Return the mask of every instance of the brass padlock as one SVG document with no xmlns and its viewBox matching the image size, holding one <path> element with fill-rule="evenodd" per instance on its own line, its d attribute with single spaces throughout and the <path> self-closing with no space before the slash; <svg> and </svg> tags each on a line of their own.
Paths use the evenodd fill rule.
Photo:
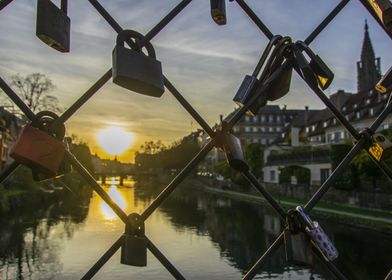
<svg viewBox="0 0 392 280">
<path fill-rule="evenodd" d="M 145 47 L 148 53 L 148 56 L 144 54 L 141 50 L 137 50 L 125 48 L 124 44 L 125 40 L 132 38 L 139 40 L 143 38 L 143 36 L 137 32 L 130 30 L 124 30 L 118 34 L 115 48 L 113 49 L 112 56 L 112 68 L 113 82 L 120 86 L 138 93 L 159 98 L 164 92 L 164 78 L 163 76 L 161 62 L 156 59 L 155 52 L 150 42 L 146 43 Z"/>
<path fill-rule="evenodd" d="M 147 240 L 145 236 L 144 237 L 145 229 L 144 223 L 139 214 L 135 213 L 129 215 L 129 223 L 126 225 L 125 232 L 123 235 L 123 242 L 121 248 L 121 264 L 129 265 L 134 266 L 147 266 Z"/>
<path fill-rule="evenodd" d="M 64 157 L 65 149 L 64 144 L 59 140 L 45 132 L 29 124 L 23 128 L 23 129 L 11 152 L 10 156 L 17 162 L 25 165 L 40 172 L 46 173 L 55 176 L 58 172 L 61 163 Z"/>
<path fill-rule="evenodd" d="M 61 52 L 69 52 L 70 48 L 70 19 L 67 15 L 67 0 L 61 0 L 61 8 L 57 7 L 51 0 L 37 0 L 37 8 L 36 31 L 36 36 L 41 39 L 44 43 L 53 48 Z"/>
<path fill-rule="evenodd" d="M 226 23 L 226 12 L 225 1 L 227 0 L 210 0 L 211 14 L 212 19 L 219 25 L 225 25 Z"/>
<path fill-rule="evenodd" d="M 227 161 L 232 168 L 238 171 L 239 171 L 243 172 L 248 170 L 249 168 L 244 159 L 244 155 L 242 149 L 241 143 L 239 139 L 230 133 L 223 133 L 222 136 L 222 146 L 226 156 Z"/>
<path fill-rule="evenodd" d="M 372 136 L 373 145 L 368 148 L 369 152 L 375 160 L 380 161 L 388 157 L 392 154 L 392 142 L 383 135 L 378 133 L 377 133 Z"/>
</svg>

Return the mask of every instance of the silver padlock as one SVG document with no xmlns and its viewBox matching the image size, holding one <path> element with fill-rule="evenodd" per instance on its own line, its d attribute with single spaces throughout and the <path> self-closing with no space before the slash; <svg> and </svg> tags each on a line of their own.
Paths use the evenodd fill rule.
<svg viewBox="0 0 392 280">
<path fill-rule="evenodd" d="M 223 133 L 222 136 L 222 146 L 226 156 L 227 161 L 232 168 L 238 171 L 243 172 L 248 170 L 249 168 L 245 161 L 243 152 L 240 140 L 236 137 L 230 133 Z"/>
<path fill-rule="evenodd" d="M 298 265 L 313 265 L 313 258 L 311 245 L 309 236 L 302 232 L 295 233 L 291 233 L 289 229 L 285 229 L 284 234 L 285 245 L 286 253 L 286 260 L 291 263 Z"/>
<path fill-rule="evenodd" d="M 303 220 L 303 221 L 306 226 L 305 230 L 310 237 L 315 246 L 317 247 L 327 261 L 332 261 L 338 258 L 338 252 L 336 248 L 330 240 L 329 238 L 321 227 L 316 221 L 312 221 L 310 217 L 306 213 L 302 206 L 297 206 L 296 209 L 299 214 Z"/>
</svg>

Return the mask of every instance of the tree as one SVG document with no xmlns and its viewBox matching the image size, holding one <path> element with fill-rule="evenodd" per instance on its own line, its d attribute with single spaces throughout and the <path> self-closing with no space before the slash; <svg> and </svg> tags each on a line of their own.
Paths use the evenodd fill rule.
<svg viewBox="0 0 392 280">
<path fill-rule="evenodd" d="M 21 98 L 30 108 L 34 112 L 38 112 L 44 110 L 49 110 L 55 112 L 60 112 L 61 110 L 59 106 L 57 97 L 49 94 L 55 87 L 51 80 L 45 75 L 40 73 L 33 73 L 26 76 L 22 76 L 18 74 L 12 77 L 11 85 L 17 88 L 18 93 Z"/>
<path fill-rule="evenodd" d="M 248 164 L 251 170 L 252 170 L 256 177 L 260 178 L 263 174 L 262 170 L 264 162 L 264 149 L 262 144 L 256 143 L 252 143 L 245 146 L 245 157 Z"/>
</svg>

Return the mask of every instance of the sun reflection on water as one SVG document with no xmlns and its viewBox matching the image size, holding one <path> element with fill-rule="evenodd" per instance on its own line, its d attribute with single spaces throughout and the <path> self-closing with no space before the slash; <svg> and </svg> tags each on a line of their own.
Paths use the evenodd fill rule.
<svg viewBox="0 0 392 280">
<path fill-rule="evenodd" d="M 109 183 L 114 181 L 110 181 L 108 182 L 111 186 L 107 192 L 108 194 L 117 205 L 123 210 L 125 210 L 126 206 L 126 201 L 123 195 L 118 189 L 116 185 L 117 184 L 111 184 Z M 113 219 L 117 217 L 117 216 L 111 208 L 103 201 L 101 203 L 101 211 L 106 219 L 112 220 Z"/>
</svg>

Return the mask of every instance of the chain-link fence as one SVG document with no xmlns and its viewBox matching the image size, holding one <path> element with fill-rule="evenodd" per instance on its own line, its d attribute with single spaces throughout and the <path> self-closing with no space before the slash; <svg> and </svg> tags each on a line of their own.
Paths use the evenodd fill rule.
<svg viewBox="0 0 392 280">
<path fill-rule="evenodd" d="M 155 59 L 155 52 L 151 40 L 192 1 L 183 0 L 175 7 L 145 35 L 131 30 L 124 30 L 97 0 L 88 1 L 118 34 L 116 46 L 113 52 L 113 68 L 109 70 L 71 106 L 59 116 L 51 112 L 42 112 L 35 114 L 18 96 L 4 80 L 0 78 L 0 87 L 4 92 L 26 116 L 30 123 L 25 126 L 11 155 L 16 160 L 5 169 L 0 176 L 0 182 L 4 181 L 21 163 L 31 168 L 35 179 L 40 180 L 54 177 L 68 171 L 70 164 L 112 209 L 124 223 L 125 231 L 81 279 L 91 279 L 110 258 L 121 248 L 121 263 L 136 266 L 147 266 L 146 256 L 147 248 L 176 279 L 186 279 L 151 241 L 145 233 L 144 223 L 215 146 L 223 150 L 231 167 L 241 172 L 264 197 L 280 217 L 285 225 L 285 229 L 248 272 L 244 275 L 243 279 L 251 279 L 262 269 L 264 264 L 281 245 L 285 244 L 287 260 L 294 263 L 309 264 L 314 257 L 321 261 L 337 279 L 346 279 L 343 272 L 336 268 L 333 261 L 338 256 L 338 252 L 318 224 L 310 219 L 308 214 L 352 161 L 362 150 L 366 150 L 374 161 L 391 181 L 392 171 L 382 158 L 391 143 L 375 132 L 392 110 L 392 102 L 388 101 L 386 106 L 370 127 L 358 132 L 339 110 L 323 92 L 329 85 L 333 78 L 333 74 L 319 56 L 314 53 L 309 46 L 323 30 L 343 9 L 350 0 L 342 0 L 304 40 L 293 42 L 292 38 L 273 34 L 263 22 L 243 0 L 230 0 L 239 6 L 270 41 L 260 58 L 252 75 L 247 75 L 233 100 L 241 107 L 223 120 L 218 127 L 213 129 L 162 73 L 160 62 Z M 162 95 L 165 87 L 205 131 L 209 138 L 207 142 L 201 149 L 141 214 L 136 213 L 126 214 L 109 196 L 89 172 L 67 148 L 64 140 L 65 130 L 64 123 L 98 91 L 112 77 L 116 84 L 142 94 L 158 97 Z M 289 92 L 292 71 L 296 71 L 313 92 L 320 98 L 334 116 L 347 130 L 355 140 L 355 144 L 339 165 L 305 205 L 297 207 L 286 212 L 257 179 L 250 170 L 244 159 L 240 142 L 232 133 L 232 128 L 246 114 L 254 115 L 269 101 L 277 100 Z M 62 0 L 60 9 L 53 5 L 50 0 L 37 0 L 37 36 L 48 45 L 62 52 L 69 52 L 69 31 L 70 23 L 67 13 L 67 0 Z M 392 11 L 392 7 L 388 0 L 359 0 L 391 38 L 392 34 L 389 16 Z M 211 15 L 217 24 L 226 24 L 225 0 L 211 0 Z M 377 88 L 380 92 L 389 93 L 389 77 L 384 76 Z M 13 0 L 3 0 L 0 4 L 1 11 Z M 124 42 L 128 44 L 131 49 L 124 48 Z"/>
</svg>

